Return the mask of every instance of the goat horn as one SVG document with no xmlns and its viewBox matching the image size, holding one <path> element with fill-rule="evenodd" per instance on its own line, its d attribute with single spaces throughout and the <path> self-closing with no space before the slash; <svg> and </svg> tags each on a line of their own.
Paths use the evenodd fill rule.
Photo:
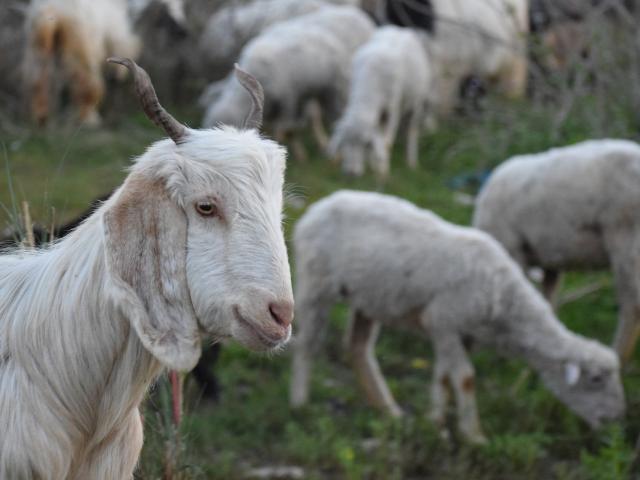
<svg viewBox="0 0 640 480">
<path fill-rule="evenodd" d="M 107 62 L 122 65 L 128 68 L 132 75 L 134 81 L 135 91 L 141 106 L 147 117 L 158 126 L 162 128 L 171 139 L 177 144 L 184 140 L 187 132 L 186 128 L 172 116 L 161 106 L 150 78 L 146 71 L 129 58 L 112 57 L 107 59 Z"/>
<path fill-rule="evenodd" d="M 252 101 L 252 106 L 250 112 L 244 122 L 243 128 L 253 128 L 257 130 L 260 128 L 263 118 L 264 93 L 263 88 L 257 79 L 247 72 L 241 69 L 238 64 L 235 64 L 235 74 L 238 81 L 247 91 L 251 97 Z"/>
</svg>

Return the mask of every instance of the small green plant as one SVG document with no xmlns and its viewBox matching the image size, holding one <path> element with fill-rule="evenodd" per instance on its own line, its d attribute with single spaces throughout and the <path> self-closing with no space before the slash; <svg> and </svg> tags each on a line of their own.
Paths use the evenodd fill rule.
<svg viewBox="0 0 640 480">
<path fill-rule="evenodd" d="M 592 453 L 583 450 L 581 454 L 581 459 L 582 467 L 585 472 L 585 478 L 592 480 L 621 480 L 629 478 L 630 470 L 634 455 L 633 447 L 626 441 L 624 433 L 621 427 L 617 425 L 611 425 L 602 435 L 602 441 L 596 451 Z"/>
</svg>

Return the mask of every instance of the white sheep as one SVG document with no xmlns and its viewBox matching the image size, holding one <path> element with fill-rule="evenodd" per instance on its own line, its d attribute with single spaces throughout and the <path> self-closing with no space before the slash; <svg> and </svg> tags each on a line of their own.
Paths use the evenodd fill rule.
<svg viewBox="0 0 640 480">
<path fill-rule="evenodd" d="M 72 102 L 81 122 L 94 125 L 100 122 L 98 107 L 103 97 L 105 86 L 102 72 L 104 60 L 112 54 L 136 58 L 140 49 L 140 40 L 132 31 L 125 0 L 34 0 L 29 7 L 26 20 L 27 40 L 23 64 L 23 70 L 32 118 L 40 124 L 47 123 L 55 104 L 52 100 L 52 93 L 55 89 L 56 79 L 63 79 L 69 87 Z M 61 71 L 56 70 L 59 64 Z"/>
<path fill-rule="evenodd" d="M 425 45 L 430 53 L 430 61 L 436 76 L 435 98 L 439 99 L 438 107 L 441 113 L 448 113 L 456 103 L 461 82 L 466 78 L 473 75 L 497 84 L 498 90 L 507 97 L 516 98 L 522 97 L 526 91 L 527 67 L 527 56 L 526 47 L 528 28 L 528 0 L 432 0 L 435 17 L 435 25 Z"/>
<path fill-rule="evenodd" d="M 272 25 L 315 11 L 331 3 L 358 5 L 358 1 L 348 0 L 273 0 L 256 0 L 242 5 L 233 3 L 216 11 L 209 19 L 199 41 L 199 47 L 200 57 L 211 73 L 219 73 L 226 74 L 231 68 L 245 45 L 264 30 Z"/>
<path fill-rule="evenodd" d="M 228 127 L 210 130 L 192 130 L 181 125 L 161 107 L 145 72 L 128 60 L 113 59 L 132 68 L 137 91 L 146 114 L 171 137 L 153 144 L 134 164 L 122 187 L 70 235 L 47 250 L 0 255 L 0 479 L 91 480 L 131 479 L 142 444 L 142 427 L 138 407 L 146 390 L 164 366 L 178 370 L 191 370 L 200 356 L 201 334 L 208 334 L 215 340 L 232 337 L 253 350 L 279 349 L 290 337 L 293 306 L 288 259 L 281 226 L 282 194 L 285 152 L 277 143 L 261 138 L 256 129 L 238 130 Z M 259 84 L 240 71 L 239 77 L 259 103 Z M 247 125 L 254 128 L 259 124 L 260 108 L 256 108 Z"/>
<path fill-rule="evenodd" d="M 266 96 L 265 118 L 272 121 L 272 127 L 278 138 L 283 139 L 290 132 L 299 128 L 310 100 L 316 100 L 329 115 L 336 115 L 343 107 L 348 93 L 351 59 L 358 47 L 369 39 L 375 28 L 371 19 L 360 9 L 350 6 L 328 6 L 309 14 L 272 26 L 245 46 L 238 62 L 243 69 L 250 72 L 263 84 Z M 246 111 L 248 100 L 239 87 L 229 78 L 224 83 L 219 95 L 206 111 L 203 122 L 205 128 L 220 123 L 236 125 L 242 118 L 242 112 Z M 323 143 L 323 135 L 318 135 L 319 142 Z M 316 115 L 316 126 L 320 123 Z"/>
<path fill-rule="evenodd" d="M 394 143 L 401 121 L 406 121 L 407 142 L 406 155 L 408 165 L 413 168 L 417 167 L 419 135 L 425 121 L 425 117 L 432 94 L 432 73 L 422 41 L 422 34 L 416 30 L 392 26 L 387 26 L 378 29 L 368 42 L 357 51 L 353 59 L 349 98 L 345 111 L 336 126 L 329 145 L 329 154 L 342 160 L 343 171 L 353 175 L 362 175 L 368 163 L 381 179 L 387 177 L 390 160 L 390 150 Z"/>
<path fill-rule="evenodd" d="M 295 288 L 297 325 L 292 363 L 291 404 L 297 406 L 307 402 L 312 355 L 318 351 L 322 332 L 333 304 L 338 301 L 347 302 L 352 314 L 350 345 L 354 369 L 370 403 L 397 417 L 401 412 L 385 382 L 374 355 L 374 346 L 381 325 L 419 329 L 430 337 L 435 353 L 434 376 L 432 384 L 432 418 L 440 426 L 444 425 L 450 390 L 455 394 L 460 432 L 471 442 L 484 440 L 478 418 L 474 389 L 474 370 L 463 344 L 463 338 L 495 349 L 498 353 L 521 358 L 537 371 L 545 384 L 560 400 L 594 427 L 624 413 L 624 399 L 617 356 L 610 348 L 571 332 L 557 319 L 549 305 L 525 277 L 521 270 L 499 243 L 486 233 L 446 222 L 430 212 L 398 198 L 369 192 L 340 191 L 312 205 L 295 227 L 294 242 L 297 275 Z"/>
<path fill-rule="evenodd" d="M 474 226 L 488 232 L 501 242 L 507 250 L 523 268 L 538 266 L 544 270 L 543 287 L 546 295 L 552 300 L 558 287 L 560 271 L 575 268 L 600 269 L 609 267 L 613 271 L 619 306 L 619 322 L 613 345 L 623 361 L 629 360 L 640 333 L 640 320 L 638 313 L 640 306 L 640 222 L 637 217 L 640 206 L 640 144 L 623 140 L 593 140 L 536 154 L 513 157 L 498 167 L 482 189 L 478 197 L 473 222 Z"/>
</svg>

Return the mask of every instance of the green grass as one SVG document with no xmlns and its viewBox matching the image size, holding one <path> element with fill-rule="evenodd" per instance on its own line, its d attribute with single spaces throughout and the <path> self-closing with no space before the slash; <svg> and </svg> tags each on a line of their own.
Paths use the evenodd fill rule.
<svg viewBox="0 0 640 480">
<path fill-rule="evenodd" d="M 340 345 L 347 310 L 337 307 L 324 347 L 315 365 L 310 404 L 296 412 L 287 407 L 290 356 L 286 353 L 273 358 L 252 354 L 233 344 L 224 347 L 216 368 L 223 390 L 219 405 L 200 403 L 192 385 L 188 385 L 185 447 L 181 455 L 185 478 L 242 479 L 249 468 L 266 465 L 297 465 L 303 467 L 307 479 L 534 479 L 599 480 L 628 478 L 635 439 L 640 432 L 640 358 L 638 354 L 624 375 L 629 408 L 625 421 L 593 433 L 550 394 L 534 374 L 519 381 L 525 365 L 495 356 L 490 350 L 473 353 L 478 376 L 478 394 L 482 423 L 491 441 L 484 447 L 468 447 L 455 438 L 444 442 L 425 417 L 432 360 L 428 341 L 409 332 L 383 330 L 376 351 L 395 397 L 408 414 L 401 420 L 391 420 L 366 406 Z M 631 138 L 638 132 L 627 109 L 605 130 L 595 129 L 590 117 L 599 113 L 586 98 L 560 126 L 553 123 L 553 107 L 487 102 L 486 113 L 444 121 L 435 134 L 424 135 L 421 145 L 421 167 L 414 173 L 403 165 L 401 146 L 395 153 L 391 178 L 382 189 L 372 176 L 348 181 L 314 149 L 308 163 L 288 162 L 287 186 L 305 206 L 339 188 L 377 189 L 406 198 L 456 223 L 469 224 L 472 208 L 458 203 L 448 184 L 454 176 L 494 166 L 512 154 L 532 152 L 605 134 Z M 35 220 L 48 224 L 51 206 L 55 206 L 60 221 L 84 209 L 91 199 L 119 185 L 131 158 L 142 153 L 147 145 L 161 135 L 137 113 L 99 130 L 55 128 L 47 132 L 25 134 L 20 138 L 1 138 L 6 149 L 4 173 L 0 174 L 0 202 L 10 210 L 23 199 L 30 201 Z M 560 309 L 560 317 L 570 328 L 609 344 L 616 324 L 616 306 L 609 273 L 570 273 L 563 287 L 567 291 L 603 278 L 608 286 Z M 151 405 L 146 408 L 146 443 L 140 470 L 140 478 L 160 478 L 166 420 Z M 287 235 L 305 208 L 287 207 Z M 153 397 L 153 406 L 162 403 L 162 383 Z M 12 221 L 4 211 L 0 211 L 0 227 Z"/>
</svg>

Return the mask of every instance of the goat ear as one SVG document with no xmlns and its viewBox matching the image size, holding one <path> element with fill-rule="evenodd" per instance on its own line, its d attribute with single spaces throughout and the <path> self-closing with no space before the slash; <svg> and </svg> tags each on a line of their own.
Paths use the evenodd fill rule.
<svg viewBox="0 0 640 480">
<path fill-rule="evenodd" d="M 169 368 L 183 371 L 192 369 L 198 361 L 201 351 L 197 320 L 192 306 L 186 278 L 186 256 L 187 224 L 185 215 L 169 197 L 161 181 L 155 181 L 132 175 L 127 179 L 114 205 L 106 211 L 103 220 L 106 242 L 106 262 L 111 281 L 111 291 L 112 299 L 131 323 L 145 348 Z"/>
</svg>

